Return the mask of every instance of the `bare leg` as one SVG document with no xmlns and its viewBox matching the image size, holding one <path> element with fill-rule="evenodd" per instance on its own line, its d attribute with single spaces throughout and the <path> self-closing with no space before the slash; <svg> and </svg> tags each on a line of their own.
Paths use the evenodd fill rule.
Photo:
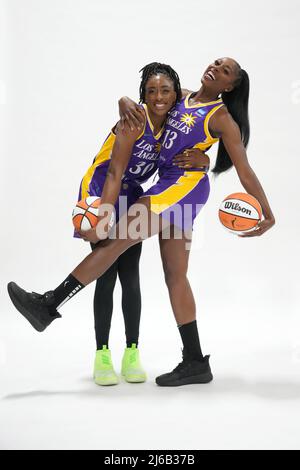
<svg viewBox="0 0 300 470">
<path fill-rule="evenodd" d="M 120 237 L 120 232 L 123 238 L 111 239 L 104 242 L 83 260 L 74 270 L 71 274 L 80 282 L 85 286 L 101 276 L 114 262 L 120 255 L 130 247 L 143 240 L 158 233 L 166 226 L 163 220 L 149 210 L 150 205 L 148 197 L 144 197 L 131 207 L 129 211 L 134 211 L 137 203 L 143 206 L 146 214 L 147 219 L 144 223 L 144 228 L 140 236 L 136 239 L 131 238 L 130 227 L 132 222 L 136 220 L 136 216 L 131 216 L 125 215 L 120 221 L 117 228 L 118 237 Z M 125 234 L 124 232 L 124 224 L 127 216 Z"/>
<path fill-rule="evenodd" d="M 195 319 L 195 304 L 192 292 L 187 277 L 189 250 L 186 250 L 186 242 L 191 240 L 177 239 L 168 239 L 164 240 L 161 233 L 160 242 L 161 254 L 166 281 L 169 291 L 170 299 L 175 317 L 177 322 L 180 326 L 179 330 L 183 345 L 183 360 L 174 370 L 169 373 L 163 374 L 156 378 L 156 383 L 160 386 L 177 386 L 191 384 L 202 384 L 210 382 L 213 378 L 209 363 L 209 356 L 203 357 L 200 344 L 197 326 Z"/>
<path fill-rule="evenodd" d="M 186 245 L 187 241 L 182 232 L 182 239 L 174 239 L 174 225 L 171 229 L 171 239 L 163 239 L 160 233 L 160 249 L 166 283 L 169 291 L 170 300 L 175 318 L 178 325 L 189 323 L 195 320 L 196 316 L 196 309 L 193 295 L 187 276 L 188 263 L 189 257 L 189 250 L 186 250 Z"/>
</svg>

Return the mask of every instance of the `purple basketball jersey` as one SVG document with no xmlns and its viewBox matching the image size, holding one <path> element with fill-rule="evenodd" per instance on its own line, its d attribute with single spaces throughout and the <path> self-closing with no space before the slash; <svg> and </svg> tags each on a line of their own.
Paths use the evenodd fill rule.
<svg viewBox="0 0 300 470">
<path fill-rule="evenodd" d="M 219 139 L 210 135 L 208 125 L 211 115 L 224 105 L 221 99 L 207 103 L 201 103 L 190 105 L 189 100 L 191 94 L 181 100 L 170 112 L 167 121 L 162 141 L 162 146 L 158 164 L 159 168 L 163 170 L 168 168 L 175 167 L 171 164 L 175 155 L 182 153 L 185 149 L 195 147 L 205 151 L 209 147 Z"/>
</svg>

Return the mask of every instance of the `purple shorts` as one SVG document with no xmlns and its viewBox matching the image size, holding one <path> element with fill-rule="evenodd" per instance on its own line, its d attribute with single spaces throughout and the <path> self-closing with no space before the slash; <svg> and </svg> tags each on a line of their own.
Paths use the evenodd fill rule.
<svg viewBox="0 0 300 470">
<path fill-rule="evenodd" d="M 142 197 L 150 196 L 151 211 L 159 215 L 182 230 L 188 230 L 192 228 L 194 220 L 208 199 L 210 190 L 209 178 L 205 171 L 184 171 L 180 172 L 176 169 L 169 168 L 160 172 L 160 177 L 156 184 L 146 191 Z"/>
<path fill-rule="evenodd" d="M 137 201 L 137 199 L 143 195 L 143 190 L 141 186 L 133 182 L 126 180 L 127 181 L 122 181 L 121 188 L 118 199 L 115 205 L 115 213 L 116 217 L 115 222 L 117 223 L 122 215 L 127 212 L 127 209 Z M 101 197 L 105 181 L 106 175 L 99 175 L 90 184 L 87 196 L 94 196 Z M 80 185 L 78 200 L 82 199 L 82 190 Z M 74 238 L 81 238 L 74 230 Z"/>
</svg>

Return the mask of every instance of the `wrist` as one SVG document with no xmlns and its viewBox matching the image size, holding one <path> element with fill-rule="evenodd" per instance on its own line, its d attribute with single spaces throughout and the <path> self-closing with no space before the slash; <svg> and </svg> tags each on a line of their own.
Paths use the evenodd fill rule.
<svg viewBox="0 0 300 470">
<path fill-rule="evenodd" d="M 263 213 L 265 219 L 266 219 L 272 222 L 275 222 L 275 218 L 273 214 L 271 213 Z"/>
</svg>

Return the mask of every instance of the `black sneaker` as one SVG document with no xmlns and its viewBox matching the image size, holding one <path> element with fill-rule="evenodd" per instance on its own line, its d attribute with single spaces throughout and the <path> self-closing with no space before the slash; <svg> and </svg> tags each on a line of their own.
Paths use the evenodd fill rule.
<svg viewBox="0 0 300 470">
<path fill-rule="evenodd" d="M 209 355 L 204 357 L 202 360 L 192 359 L 187 357 L 183 354 L 183 360 L 172 372 L 161 375 L 156 378 L 157 385 L 162 386 L 178 386 L 190 384 L 202 384 L 207 383 L 213 380 L 213 376 L 210 368 L 209 361 Z"/>
<path fill-rule="evenodd" d="M 16 308 L 31 324 L 37 331 L 42 332 L 55 319 L 61 317 L 54 306 L 54 295 L 52 290 L 42 295 L 33 292 L 31 293 L 27 292 L 21 288 L 14 282 L 10 282 L 7 287 L 10 298 Z"/>
</svg>

